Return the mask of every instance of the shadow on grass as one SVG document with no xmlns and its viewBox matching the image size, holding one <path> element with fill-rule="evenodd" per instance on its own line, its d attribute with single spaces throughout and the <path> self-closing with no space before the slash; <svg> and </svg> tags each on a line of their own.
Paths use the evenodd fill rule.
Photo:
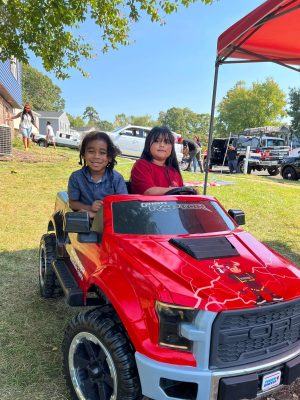
<svg viewBox="0 0 300 400">
<path fill-rule="evenodd" d="M 1 400 L 62 400 L 68 398 L 62 374 L 62 363 L 61 344 L 65 328 L 70 318 L 79 311 L 72 309 L 66 305 L 63 299 L 51 300 L 42 299 L 39 292 L 38 277 L 38 249 L 0 253 L 0 269 L 1 273 L 0 286 L 1 305 L 0 310 L 0 374 Z"/>
<path fill-rule="evenodd" d="M 264 241 L 263 243 L 275 250 L 275 251 L 289 260 L 300 268 L 300 254 L 295 252 L 288 246 L 283 242 L 279 241 Z"/>
</svg>

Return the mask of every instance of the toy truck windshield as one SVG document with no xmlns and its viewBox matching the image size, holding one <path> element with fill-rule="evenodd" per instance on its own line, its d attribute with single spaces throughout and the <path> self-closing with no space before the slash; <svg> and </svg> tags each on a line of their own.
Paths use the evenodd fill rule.
<svg viewBox="0 0 300 400">
<path fill-rule="evenodd" d="M 197 234 L 226 231 L 235 229 L 235 225 L 232 221 L 219 205 L 214 201 L 208 201 L 203 201 L 141 201 L 133 201 L 117 202 L 113 203 L 113 225 L 115 233 L 124 234 L 155 235 L 174 235 Z"/>
</svg>

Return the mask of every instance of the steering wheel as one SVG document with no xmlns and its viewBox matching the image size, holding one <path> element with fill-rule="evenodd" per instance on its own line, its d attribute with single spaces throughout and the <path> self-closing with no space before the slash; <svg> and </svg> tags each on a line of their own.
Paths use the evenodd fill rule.
<svg viewBox="0 0 300 400">
<path fill-rule="evenodd" d="M 165 193 L 165 195 L 193 195 L 198 194 L 197 190 L 191 187 L 187 186 L 182 186 L 184 187 L 180 187 L 174 188 Z"/>
</svg>

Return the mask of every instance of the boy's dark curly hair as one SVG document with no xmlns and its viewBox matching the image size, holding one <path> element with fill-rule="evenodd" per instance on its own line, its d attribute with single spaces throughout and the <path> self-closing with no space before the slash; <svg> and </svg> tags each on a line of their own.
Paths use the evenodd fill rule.
<svg viewBox="0 0 300 400">
<path fill-rule="evenodd" d="M 79 157 L 80 159 L 79 164 L 85 166 L 86 164 L 84 158 L 85 151 L 88 144 L 92 141 L 96 140 L 100 140 L 104 141 L 107 145 L 107 154 L 108 156 L 111 160 L 107 166 L 108 169 L 113 170 L 114 166 L 117 164 L 116 157 L 121 153 L 118 147 L 114 145 L 110 137 L 107 133 L 98 131 L 94 131 L 85 135 L 83 140 L 81 144 Z"/>
</svg>

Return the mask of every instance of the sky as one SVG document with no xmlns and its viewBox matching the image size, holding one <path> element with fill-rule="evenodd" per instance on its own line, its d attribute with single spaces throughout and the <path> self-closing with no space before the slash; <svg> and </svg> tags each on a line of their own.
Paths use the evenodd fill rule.
<svg viewBox="0 0 300 400">
<path fill-rule="evenodd" d="M 71 78 L 67 80 L 57 80 L 53 74 L 46 74 L 62 89 L 62 96 L 66 102 L 65 110 L 75 116 L 82 115 L 87 106 L 93 106 L 98 112 L 101 120 L 114 121 L 115 115 L 122 113 L 137 116 L 148 114 L 156 119 L 161 111 L 166 111 L 172 107 L 189 108 L 196 113 L 210 113 L 217 39 L 220 34 L 235 22 L 261 4 L 263 0 L 220 0 L 210 6 L 200 3 L 192 4 L 189 8 L 181 7 L 177 13 L 165 17 L 166 24 L 162 26 L 157 23 L 152 23 L 146 15 L 138 23 L 133 25 L 130 36 L 133 44 L 100 55 L 95 59 L 82 62 L 81 65 L 91 76 L 85 79 L 77 70 L 68 70 Z M 239 65 L 224 65 L 220 66 L 217 95 L 217 104 L 238 80 L 244 80 L 249 87 L 253 81 L 262 81 L 271 76 L 287 94 L 289 87 L 299 87 L 300 81 L 298 73 L 271 63 L 252 63 Z M 100 31 L 96 25 L 87 23 L 81 28 L 81 32 L 91 44 L 99 48 L 100 38 Z M 40 60 L 32 58 L 30 64 L 45 74 Z"/>
</svg>

